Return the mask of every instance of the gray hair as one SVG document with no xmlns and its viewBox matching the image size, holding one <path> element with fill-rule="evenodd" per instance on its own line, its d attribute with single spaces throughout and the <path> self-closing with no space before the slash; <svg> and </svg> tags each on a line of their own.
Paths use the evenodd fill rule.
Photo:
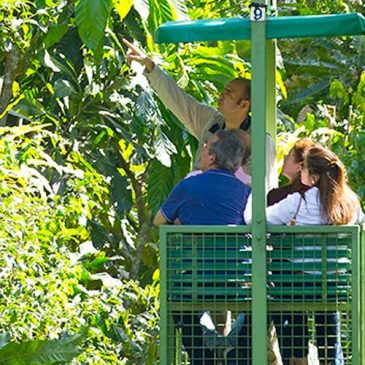
<svg viewBox="0 0 365 365">
<path fill-rule="evenodd" d="M 241 166 L 242 160 L 244 156 L 245 148 L 242 140 L 238 135 L 236 131 L 232 130 L 218 130 L 215 134 L 219 139 L 215 142 L 211 143 L 210 148 L 210 152 L 215 154 L 216 158 L 215 164 L 217 168 L 218 168 L 234 172 Z"/>
</svg>

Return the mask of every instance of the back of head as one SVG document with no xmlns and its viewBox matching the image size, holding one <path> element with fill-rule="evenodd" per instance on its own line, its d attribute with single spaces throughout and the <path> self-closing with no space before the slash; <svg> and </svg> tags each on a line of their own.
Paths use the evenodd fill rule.
<svg viewBox="0 0 365 365">
<path fill-rule="evenodd" d="M 241 129 L 232 129 L 234 130 L 230 130 L 238 135 L 238 136 L 242 141 L 244 148 L 244 154 L 243 159 L 241 165 L 244 166 L 249 159 L 251 154 L 251 138 L 250 134 L 246 131 Z"/>
<path fill-rule="evenodd" d="M 238 135 L 236 130 L 220 130 L 215 134 L 218 138 L 218 140 L 212 143 L 210 147 L 211 153 L 214 153 L 216 157 L 215 162 L 215 166 L 220 169 L 226 170 L 231 172 L 235 172 L 241 165 L 244 155 L 245 150 L 242 139 Z"/>
<path fill-rule="evenodd" d="M 296 163 L 300 164 L 303 162 L 304 158 L 304 154 L 307 149 L 316 145 L 314 141 L 308 138 L 302 138 L 298 140 L 297 140 L 291 150 L 293 154 Z M 302 194 L 304 194 L 303 187 L 301 183 L 301 181 L 300 170 L 296 177 L 292 182 L 294 189 L 294 191 L 298 191 Z"/>
<path fill-rule="evenodd" d="M 359 203 L 358 199 L 356 195 L 347 184 L 346 179 L 346 171 L 343 164 L 335 153 L 325 148 L 318 146 L 314 146 L 307 150 L 304 157 L 304 166 L 308 169 L 308 173 L 312 176 L 317 176 L 318 178 L 316 185 L 319 189 L 320 193 L 321 210 L 322 216 L 327 223 L 332 224 L 348 224 L 354 216 L 357 207 Z"/>
<path fill-rule="evenodd" d="M 297 140 L 292 148 L 293 153 L 294 155 L 295 161 L 299 163 L 303 162 L 304 158 L 304 154 L 305 150 L 311 147 L 315 146 L 315 142 L 308 138 L 303 138 L 298 140 Z"/>
</svg>

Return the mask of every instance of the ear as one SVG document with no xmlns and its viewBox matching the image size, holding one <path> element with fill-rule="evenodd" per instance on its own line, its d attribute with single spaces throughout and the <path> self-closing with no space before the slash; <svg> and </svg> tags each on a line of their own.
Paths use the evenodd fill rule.
<svg viewBox="0 0 365 365">
<path fill-rule="evenodd" d="M 215 164 L 216 160 L 216 155 L 215 153 L 211 153 L 210 151 L 209 156 L 209 164 L 210 166 Z"/>
<path fill-rule="evenodd" d="M 247 110 L 247 113 L 250 109 L 250 105 L 251 107 L 250 103 L 251 104 L 249 100 L 242 100 L 239 104 L 242 109 Z"/>
<path fill-rule="evenodd" d="M 312 175 L 311 174 L 311 178 L 312 186 L 317 184 L 319 180 L 320 176 L 316 174 Z"/>
</svg>

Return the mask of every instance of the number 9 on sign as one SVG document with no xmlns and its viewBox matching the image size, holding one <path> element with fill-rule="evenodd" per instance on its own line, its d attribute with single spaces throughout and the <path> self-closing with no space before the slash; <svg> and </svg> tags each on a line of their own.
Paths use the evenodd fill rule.
<svg viewBox="0 0 365 365">
<path fill-rule="evenodd" d="M 265 19 L 265 7 L 253 6 L 251 7 L 250 20 L 253 21 L 264 21 Z"/>
</svg>

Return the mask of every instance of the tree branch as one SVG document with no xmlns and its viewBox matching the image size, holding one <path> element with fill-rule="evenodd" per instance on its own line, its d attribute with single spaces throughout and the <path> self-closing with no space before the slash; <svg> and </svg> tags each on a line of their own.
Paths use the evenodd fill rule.
<svg viewBox="0 0 365 365">
<path fill-rule="evenodd" d="M 7 53 L 5 61 L 3 81 L 1 89 L 0 98 L 0 115 L 4 112 L 11 100 L 13 95 L 12 90 L 13 83 L 16 79 L 18 69 L 20 64 L 22 60 L 22 54 L 19 48 L 13 42 L 10 52 Z M 6 122 L 6 115 L 0 120 L 0 124 L 4 125 Z"/>
<path fill-rule="evenodd" d="M 146 220 L 144 205 L 142 187 L 140 182 L 136 178 L 133 172 L 131 171 L 127 162 L 119 151 L 119 145 L 117 144 L 114 149 L 116 152 L 119 165 L 125 172 L 127 176 L 131 181 L 132 187 L 135 193 L 136 199 L 137 213 L 139 222 L 140 230 Z"/>
</svg>

